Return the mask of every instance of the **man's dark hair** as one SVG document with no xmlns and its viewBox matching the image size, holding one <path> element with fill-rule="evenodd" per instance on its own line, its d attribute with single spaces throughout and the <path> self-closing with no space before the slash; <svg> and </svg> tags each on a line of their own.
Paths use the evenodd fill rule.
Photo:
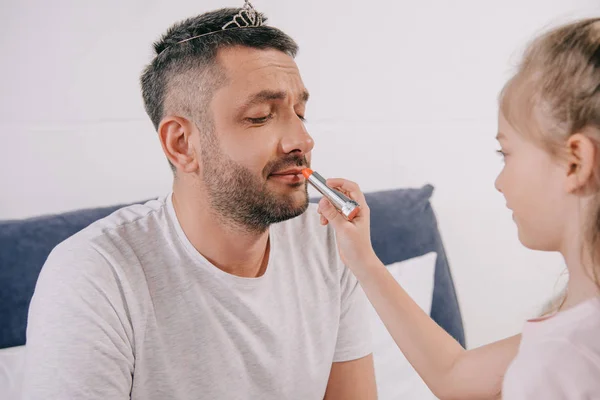
<svg viewBox="0 0 600 400">
<path fill-rule="evenodd" d="M 145 69 L 141 77 L 142 94 L 146 110 L 156 129 L 164 116 L 168 113 L 174 112 L 185 116 L 206 127 L 209 120 L 206 110 L 215 90 L 226 82 L 226 76 L 215 60 L 219 49 L 237 46 L 241 46 L 259 49 L 275 49 L 295 57 L 298 47 L 292 38 L 276 28 L 265 26 L 222 30 L 223 26 L 232 20 L 241 9 L 237 8 L 225 8 L 200 15 L 175 24 L 154 45 L 156 56 Z M 181 43 L 180 41 L 211 32 L 215 33 Z M 264 22 L 266 17 L 261 14 Z"/>
</svg>

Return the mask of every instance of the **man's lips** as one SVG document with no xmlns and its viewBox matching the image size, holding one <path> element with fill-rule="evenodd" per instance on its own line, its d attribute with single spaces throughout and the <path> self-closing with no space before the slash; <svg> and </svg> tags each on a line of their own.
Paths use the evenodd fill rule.
<svg viewBox="0 0 600 400">
<path fill-rule="evenodd" d="M 305 168 L 290 168 L 285 170 L 272 173 L 271 175 L 295 175 L 302 174 L 302 170 Z"/>
<path fill-rule="evenodd" d="M 287 169 L 289 170 L 280 171 L 270 174 L 269 178 L 273 178 L 282 181 L 290 183 L 294 183 L 303 182 L 305 179 L 302 173 L 302 168 Z"/>
</svg>

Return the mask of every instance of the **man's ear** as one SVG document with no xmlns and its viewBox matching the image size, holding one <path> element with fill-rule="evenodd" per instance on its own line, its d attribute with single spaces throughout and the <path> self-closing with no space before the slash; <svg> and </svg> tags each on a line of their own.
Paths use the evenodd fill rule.
<svg viewBox="0 0 600 400">
<path fill-rule="evenodd" d="M 590 137 L 582 133 L 578 133 L 570 136 L 566 145 L 567 159 L 567 169 L 566 190 L 570 193 L 574 193 L 586 188 L 591 184 L 596 184 L 592 180 L 596 178 L 595 170 L 595 166 L 597 162 L 598 152 L 594 142 Z"/>
<path fill-rule="evenodd" d="M 164 152 L 167 158 L 177 171 L 181 171 L 187 173 L 198 172 L 199 164 L 194 146 L 193 136 L 195 125 L 190 121 L 184 118 L 175 116 L 167 116 L 161 120 L 158 130 L 159 138 Z"/>
</svg>

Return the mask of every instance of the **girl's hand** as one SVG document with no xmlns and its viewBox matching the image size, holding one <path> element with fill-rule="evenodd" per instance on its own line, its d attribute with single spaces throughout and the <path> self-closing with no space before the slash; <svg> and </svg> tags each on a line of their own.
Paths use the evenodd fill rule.
<svg viewBox="0 0 600 400">
<path fill-rule="evenodd" d="M 356 183 L 343 179 L 327 179 L 327 185 L 343 193 L 350 198 L 358 202 L 360 206 L 360 210 L 353 220 L 349 221 L 324 197 L 319 201 L 318 211 L 321 216 L 321 224 L 325 225 L 330 224 L 335 230 L 339 253 L 341 258 L 345 265 L 352 269 L 368 264 L 375 256 L 370 237 L 370 211 L 365 198 L 359 187 Z"/>
</svg>

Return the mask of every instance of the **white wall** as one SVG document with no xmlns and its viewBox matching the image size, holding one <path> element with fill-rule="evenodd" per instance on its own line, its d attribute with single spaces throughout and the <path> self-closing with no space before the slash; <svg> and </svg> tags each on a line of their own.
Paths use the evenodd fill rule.
<svg viewBox="0 0 600 400">
<path fill-rule="evenodd" d="M 271 23 L 290 33 L 302 45 L 298 63 L 312 96 L 307 123 L 316 141 L 313 166 L 326 176 L 343 176 L 359 182 L 365 191 L 431 184 L 436 185 L 434 203 L 456 282 L 471 347 L 510 335 L 552 294 L 563 264 L 556 255 L 530 252 L 517 243 L 515 228 L 502 198 L 493 188 L 493 181 L 502 164 L 495 155 L 496 97 L 527 40 L 544 27 L 580 16 L 599 15 L 596 0 L 507 0 L 500 2 L 469 0 L 390 1 L 255 0 L 255 6 L 269 15 Z M 172 22 L 210 9 L 241 3 L 221 0 L 190 1 L 117 0 L 89 2 L 62 0 L 53 2 L 4 0 L 0 5 L 0 102 L 0 220 L 150 198 L 170 190 L 171 176 L 154 131 L 143 110 L 138 83 L 139 73 L 151 57 L 151 44 Z"/>
</svg>

